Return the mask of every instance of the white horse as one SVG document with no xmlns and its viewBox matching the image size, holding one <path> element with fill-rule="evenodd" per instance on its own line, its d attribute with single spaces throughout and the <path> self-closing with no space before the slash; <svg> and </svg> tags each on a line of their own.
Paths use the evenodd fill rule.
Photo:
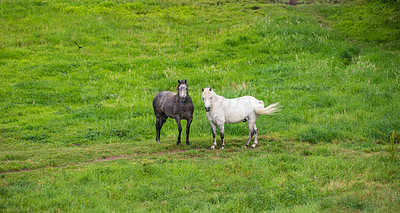
<svg viewBox="0 0 400 213">
<path fill-rule="evenodd" d="M 214 149 L 217 145 L 216 140 L 216 126 L 219 127 L 222 146 L 221 149 L 224 149 L 225 145 L 224 138 L 224 124 L 229 123 L 248 122 L 249 126 L 249 137 L 245 146 L 248 147 L 251 139 L 254 134 L 254 142 L 250 148 L 255 148 L 258 143 L 258 129 L 256 126 L 256 121 L 260 114 L 272 114 L 278 110 L 277 103 L 272 104 L 265 108 L 263 101 L 258 100 L 251 96 L 246 96 L 233 99 L 227 99 L 223 97 L 218 95 L 210 88 L 203 88 L 202 97 L 205 107 L 206 113 L 211 125 L 213 137 L 213 143 L 210 149 Z"/>
</svg>

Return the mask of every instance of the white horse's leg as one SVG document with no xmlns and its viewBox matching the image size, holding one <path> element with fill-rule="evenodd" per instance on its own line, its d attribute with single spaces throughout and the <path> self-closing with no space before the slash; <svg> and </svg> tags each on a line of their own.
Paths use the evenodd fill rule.
<svg viewBox="0 0 400 213">
<path fill-rule="evenodd" d="M 224 138 L 224 123 L 220 124 L 219 123 L 219 127 L 220 133 L 221 142 L 222 146 L 221 144 L 221 149 L 224 149 L 225 145 Z"/>
<path fill-rule="evenodd" d="M 249 142 L 250 144 L 251 139 L 253 136 L 255 132 L 254 131 L 255 124 L 255 120 L 250 118 L 250 116 L 248 121 L 249 127 L 249 137 L 247 141 L 245 146 L 246 146 L 247 149 L 249 146 Z M 254 148 L 253 145 L 252 148 Z"/>
<path fill-rule="evenodd" d="M 254 126 L 254 131 L 253 129 L 254 133 L 254 142 L 252 146 L 251 147 L 251 148 L 255 148 L 258 143 L 258 129 L 255 123 Z"/>
<path fill-rule="evenodd" d="M 247 141 L 245 145 L 247 149 L 249 146 L 249 144 L 252 137 L 253 132 L 250 126 L 249 129 L 249 136 Z"/>
<path fill-rule="evenodd" d="M 212 130 L 213 139 L 213 143 L 210 149 L 213 150 L 211 149 L 215 149 L 216 145 L 217 147 L 216 136 L 216 125 L 212 122 L 210 122 L 210 123 Z"/>
</svg>

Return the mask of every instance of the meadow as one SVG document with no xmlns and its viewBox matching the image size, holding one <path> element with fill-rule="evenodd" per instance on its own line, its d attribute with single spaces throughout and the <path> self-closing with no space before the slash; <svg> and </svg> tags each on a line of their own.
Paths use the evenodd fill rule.
<svg viewBox="0 0 400 213">
<path fill-rule="evenodd" d="M 329 0 L 300 1 L 222 0 L 149 0 L 81 1 L 1 0 L 0 5 L 0 207 L 0 212 L 298 212 L 400 212 L 400 166 L 399 162 L 400 120 L 400 3 L 394 0 L 333 1 Z M 281 109 L 277 115 L 259 117 L 257 124 L 259 131 L 259 146 L 253 150 L 244 147 L 248 134 L 247 123 L 225 125 L 225 150 L 208 150 L 212 143 L 211 129 L 200 97 L 202 88 L 209 86 L 227 99 L 250 94 L 268 104 L 280 101 Z M 161 143 L 156 143 L 155 119 L 151 101 L 157 93 L 165 90 L 176 91 L 177 80 L 187 79 L 195 109 L 191 132 L 191 145 L 176 145 L 177 135 L 176 121 L 168 119 L 161 132 Z"/>
</svg>

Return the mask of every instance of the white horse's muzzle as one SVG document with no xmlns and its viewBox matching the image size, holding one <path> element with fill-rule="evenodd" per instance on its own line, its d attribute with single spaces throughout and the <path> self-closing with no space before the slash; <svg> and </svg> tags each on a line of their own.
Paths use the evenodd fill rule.
<svg viewBox="0 0 400 213">
<path fill-rule="evenodd" d="M 211 104 L 209 100 L 204 100 L 204 104 L 206 112 L 209 112 L 211 109 Z"/>
</svg>

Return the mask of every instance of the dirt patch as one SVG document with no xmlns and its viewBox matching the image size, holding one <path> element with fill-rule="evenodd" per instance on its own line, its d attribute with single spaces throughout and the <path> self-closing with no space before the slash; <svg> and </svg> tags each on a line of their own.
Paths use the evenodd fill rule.
<svg viewBox="0 0 400 213">
<path fill-rule="evenodd" d="M 102 158 L 96 159 L 91 162 L 102 162 L 115 160 L 124 159 L 128 159 L 134 157 L 132 156 L 110 156 L 112 157 Z"/>
</svg>

